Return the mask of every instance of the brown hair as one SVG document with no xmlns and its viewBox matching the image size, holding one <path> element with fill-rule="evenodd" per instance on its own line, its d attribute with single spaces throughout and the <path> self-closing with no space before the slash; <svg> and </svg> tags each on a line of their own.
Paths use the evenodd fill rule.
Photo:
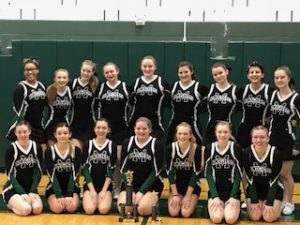
<svg viewBox="0 0 300 225">
<path fill-rule="evenodd" d="M 175 133 L 175 139 L 177 142 L 176 137 L 176 135 L 178 131 L 179 126 L 180 127 L 184 127 L 189 128 L 191 136 L 190 142 L 191 142 L 190 148 L 189 151 L 189 161 L 192 162 L 194 161 L 195 151 L 197 146 L 196 139 L 193 133 L 191 125 L 185 122 L 182 122 L 176 126 Z"/>
<path fill-rule="evenodd" d="M 107 62 L 107 63 L 103 65 L 102 69 L 102 73 L 104 73 L 104 67 L 106 66 L 110 66 L 110 65 L 115 67 L 116 70 L 119 71 L 119 69 L 118 65 L 112 62 Z"/>
<path fill-rule="evenodd" d="M 254 131 L 257 130 L 262 130 L 266 132 L 266 133 L 268 137 L 269 131 L 266 127 L 262 125 L 257 125 L 259 126 L 256 126 L 251 129 L 251 133 L 250 133 L 252 137 Z"/>
<path fill-rule="evenodd" d="M 68 128 L 68 129 L 71 134 L 71 129 L 69 125 L 67 123 L 63 122 L 62 123 L 58 123 L 55 128 L 54 133 L 58 131 L 57 130 L 58 128 L 62 128 L 64 127 Z M 69 152 L 69 156 L 70 154 L 71 158 L 74 158 L 75 147 L 69 138 L 68 142 L 70 151 Z"/>
<path fill-rule="evenodd" d="M 149 59 L 152 60 L 156 68 L 157 66 L 157 62 L 154 56 L 150 55 L 145 55 L 147 56 L 144 56 L 141 60 L 140 64 L 142 64 L 145 59 Z"/>
<path fill-rule="evenodd" d="M 215 126 L 215 131 L 217 128 L 217 127 L 221 125 L 228 126 L 228 127 L 231 133 L 232 131 L 232 124 L 230 122 L 221 120 L 218 120 Z"/>
<path fill-rule="evenodd" d="M 85 63 L 85 65 L 90 65 L 92 68 L 94 74 L 89 80 L 89 85 L 93 92 L 95 92 L 97 87 L 99 83 L 99 80 L 96 75 L 96 63 L 95 63 L 91 60 L 84 60 L 81 65 L 81 69 Z"/>
<path fill-rule="evenodd" d="M 294 90 L 294 86 L 295 84 L 292 74 L 291 69 L 290 71 L 289 67 L 285 66 L 282 66 L 278 67 L 275 71 L 281 70 L 285 72 L 286 74 L 290 79 L 289 83 L 289 87 L 293 90 Z"/>
<path fill-rule="evenodd" d="M 233 70 L 232 69 L 230 65 L 226 63 L 220 62 L 216 62 L 218 63 L 214 63 L 211 67 L 211 72 L 212 70 L 212 69 L 220 67 L 223 68 L 229 75 L 229 71 Z M 228 80 L 228 82 L 230 85 L 234 85 L 234 86 L 236 85 L 232 82 Z"/>
<path fill-rule="evenodd" d="M 16 128 L 20 126 L 23 126 L 24 125 L 28 127 L 30 133 L 31 131 L 31 127 L 30 123 L 24 120 L 18 122 L 17 123 L 14 128 L 14 131 L 16 131 Z"/>
<path fill-rule="evenodd" d="M 180 67 L 184 67 L 184 66 L 188 68 L 191 72 L 191 76 L 192 80 L 197 80 L 197 75 L 195 74 L 195 70 L 193 64 L 190 62 L 186 61 L 182 61 L 178 64 L 177 69 L 177 73 Z"/>
<path fill-rule="evenodd" d="M 55 82 L 48 86 L 46 93 L 47 91 L 48 104 L 51 105 L 52 105 L 53 102 L 57 93 L 57 86 Z M 54 74 L 54 78 L 56 78 L 56 77 L 59 72 L 63 72 L 67 74 L 67 75 L 69 79 L 69 73 L 66 69 L 62 68 L 55 70 Z"/>
<path fill-rule="evenodd" d="M 137 123 L 140 122 L 145 122 L 149 128 L 151 132 L 152 130 L 152 124 L 151 120 L 146 117 L 140 117 L 136 120 L 135 125 L 135 127 Z"/>
</svg>

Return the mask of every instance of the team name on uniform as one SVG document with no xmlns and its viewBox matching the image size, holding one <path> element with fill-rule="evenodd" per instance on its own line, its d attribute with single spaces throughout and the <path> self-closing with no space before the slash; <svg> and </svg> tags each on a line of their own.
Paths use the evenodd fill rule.
<svg viewBox="0 0 300 225">
<path fill-rule="evenodd" d="M 256 162 L 254 162 L 252 166 L 251 165 L 250 170 L 254 176 L 269 176 L 267 175 L 272 173 L 272 172 L 271 168 L 267 168 L 267 163 L 262 163 L 264 164 L 260 165 Z"/>
<path fill-rule="evenodd" d="M 174 162 L 174 168 L 178 169 L 179 170 L 191 170 L 189 169 L 193 166 L 192 162 L 189 162 L 191 161 L 187 158 L 184 160 L 180 160 L 178 157 Z"/>
<path fill-rule="evenodd" d="M 226 157 L 221 157 L 217 155 L 213 160 L 212 158 L 212 166 L 217 168 L 218 169 L 222 168 L 222 167 L 229 170 L 230 166 L 236 165 L 235 164 L 234 160 L 230 159 L 229 155 L 224 156 Z"/>
<path fill-rule="evenodd" d="M 68 97 L 64 97 L 62 100 L 61 98 L 57 96 L 54 102 L 53 101 L 53 106 L 57 108 L 61 108 L 68 109 L 71 104 L 71 102 L 69 98 Z"/>
<path fill-rule="evenodd" d="M 152 157 L 151 155 L 147 154 L 147 150 L 145 149 L 141 151 L 139 151 L 136 147 L 135 149 L 134 147 L 133 152 L 129 153 L 129 159 L 130 159 L 134 162 L 138 162 L 138 161 L 142 162 L 146 162 L 147 160 L 151 161 Z"/>
<path fill-rule="evenodd" d="M 194 98 L 191 94 L 190 96 L 190 91 L 184 92 L 183 94 L 183 92 L 179 90 L 176 94 L 174 94 L 172 98 L 173 98 L 174 101 L 179 102 L 185 102 L 194 101 Z"/>
<path fill-rule="evenodd" d="M 19 166 L 21 166 L 19 167 L 23 169 L 28 167 L 30 168 L 33 168 L 35 166 L 36 160 L 33 156 L 34 155 L 30 155 L 27 157 L 22 155 L 21 154 L 20 159 L 16 160 L 15 164 L 17 168 Z"/>
<path fill-rule="evenodd" d="M 285 114 L 289 115 L 291 113 L 289 108 L 287 107 L 287 103 L 284 103 L 280 104 L 280 103 L 276 101 L 271 107 L 271 111 L 274 115 L 278 114 L 279 115 L 285 115 Z"/>
<path fill-rule="evenodd" d="M 260 108 L 266 106 L 266 101 L 263 99 L 262 99 L 261 95 L 256 96 L 256 97 L 250 94 L 250 95 L 246 96 L 248 97 L 244 99 L 244 104 L 249 107 L 250 107 Z"/>
<path fill-rule="evenodd" d="M 220 104 L 232 103 L 232 98 L 229 97 L 227 93 L 223 93 L 222 95 L 219 93 L 215 93 L 215 95 L 214 95 L 209 98 L 209 102 L 213 102 L 215 104 L 222 103 Z"/>
<path fill-rule="evenodd" d="M 72 163 L 70 159 L 65 160 L 67 161 L 63 161 L 60 159 L 58 159 L 54 166 L 54 168 L 57 170 L 55 171 L 62 172 L 64 171 L 67 172 L 71 171 L 72 165 Z"/>
<path fill-rule="evenodd" d="M 151 96 L 154 94 L 157 94 L 158 93 L 158 89 L 153 86 L 152 84 L 148 86 L 146 86 L 143 84 L 142 83 L 141 87 L 137 88 L 137 92 L 136 90 L 137 94 L 138 94 L 142 96 L 146 95 Z"/>
<path fill-rule="evenodd" d="M 90 161 L 94 164 L 99 164 L 97 163 L 101 162 L 101 164 L 107 164 L 110 160 L 110 156 L 106 153 L 108 152 L 104 152 L 100 153 L 96 151 L 92 151 L 94 152 L 89 156 L 89 161 Z"/>
<path fill-rule="evenodd" d="M 33 89 L 29 91 L 31 92 L 28 96 L 29 99 L 32 100 L 37 100 L 41 99 L 42 100 L 46 99 L 46 93 L 44 92 L 45 91 L 39 88 L 38 90 L 35 90 Z"/>
<path fill-rule="evenodd" d="M 74 96 L 78 99 L 83 98 L 81 99 L 85 99 L 92 98 L 93 97 L 93 93 L 89 90 L 89 87 L 83 87 L 85 88 L 80 89 L 82 88 L 77 88 L 77 90 L 74 90 L 73 95 Z"/>
<path fill-rule="evenodd" d="M 115 91 L 108 90 L 107 92 L 102 95 L 101 99 L 106 99 L 104 100 L 110 101 L 112 100 L 117 101 L 121 99 L 121 100 L 124 99 L 124 95 L 119 92 L 119 90 L 113 90 Z"/>
</svg>

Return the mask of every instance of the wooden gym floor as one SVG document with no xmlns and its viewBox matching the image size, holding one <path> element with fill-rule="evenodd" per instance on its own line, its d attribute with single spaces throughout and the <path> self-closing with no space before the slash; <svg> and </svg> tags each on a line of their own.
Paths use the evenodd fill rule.
<svg viewBox="0 0 300 225">
<path fill-rule="evenodd" d="M 45 212 L 40 215 L 35 216 L 23 217 L 17 216 L 8 210 L 4 204 L 2 198 L 0 201 L 0 225 L 72 225 L 115 225 L 119 224 L 138 225 L 154 224 L 173 225 L 179 224 L 190 225 L 202 225 L 211 224 L 210 220 L 206 218 L 208 213 L 204 213 L 206 216 L 200 218 L 199 216 L 187 219 L 181 218 L 172 218 L 167 216 L 166 201 L 168 194 L 168 182 L 165 178 L 165 188 L 162 194 L 162 200 L 165 209 L 159 211 L 165 211 L 160 216 L 161 222 L 152 222 L 150 217 L 141 217 L 138 223 L 130 222 L 121 223 L 118 219 L 120 217 L 116 214 L 116 210 L 109 215 L 86 215 L 80 210 L 75 214 L 66 214 L 56 215 L 48 212 L 50 211 L 45 208 Z M 300 183 L 296 183 L 293 200 L 296 204 L 296 211 L 294 215 L 282 217 L 280 219 L 276 224 L 285 225 L 291 225 L 300 224 Z M 199 200 L 203 203 L 207 198 L 207 184 L 204 178 L 201 182 L 202 191 Z M 249 224 L 267 224 L 269 223 L 258 222 L 254 223 L 247 220 L 246 212 L 241 210 L 241 219 L 238 224 L 244 225 Z M 39 193 L 43 196 L 45 192 L 45 188 L 48 182 L 48 177 L 43 176 L 38 189 Z M 0 193 L 2 192 L 6 179 L 5 175 L 2 173 L 0 176 Z M 206 210 L 201 203 L 197 207 L 197 211 Z M 79 182 L 82 184 L 82 177 Z M 241 198 L 244 198 L 243 194 Z"/>
</svg>

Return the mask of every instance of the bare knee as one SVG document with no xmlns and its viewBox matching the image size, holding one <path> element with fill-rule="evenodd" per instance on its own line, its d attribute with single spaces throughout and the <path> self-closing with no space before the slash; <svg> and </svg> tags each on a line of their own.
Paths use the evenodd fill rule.
<svg viewBox="0 0 300 225">
<path fill-rule="evenodd" d="M 86 214 L 90 215 L 95 213 L 95 210 L 96 208 L 90 204 L 83 204 L 83 208 Z"/>
<path fill-rule="evenodd" d="M 22 216 L 26 216 L 30 215 L 30 214 L 32 211 L 32 209 L 30 205 L 26 204 L 26 205 L 21 206 L 23 207 L 19 207 L 15 210 L 14 211 L 17 215 Z"/>
<path fill-rule="evenodd" d="M 141 204 L 138 208 L 138 211 L 139 215 L 143 216 L 147 216 L 151 215 L 152 211 L 152 207 L 151 207 L 147 205 L 143 204 L 142 206 Z"/>
<path fill-rule="evenodd" d="M 220 214 L 216 215 L 214 215 L 210 216 L 211 221 L 214 223 L 221 223 L 223 220 L 223 216 Z"/>
</svg>

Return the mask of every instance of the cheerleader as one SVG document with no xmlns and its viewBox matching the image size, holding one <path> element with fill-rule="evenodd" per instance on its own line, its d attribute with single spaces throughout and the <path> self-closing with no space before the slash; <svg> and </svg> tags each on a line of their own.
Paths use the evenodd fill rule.
<svg viewBox="0 0 300 225">
<path fill-rule="evenodd" d="M 250 133 L 252 128 L 258 125 L 266 125 L 266 113 L 268 109 L 270 96 L 273 91 L 273 88 L 263 82 L 264 74 L 264 69 L 262 65 L 257 62 L 253 62 L 248 65 L 246 72 L 247 72 L 247 78 L 251 82 L 239 90 L 238 98 L 241 103 L 243 112 L 241 121 L 238 129 L 237 136 L 237 142 L 243 149 L 251 145 L 251 137 Z"/>
<path fill-rule="evenodd" d="M 206 145 L 216 141 L 215 132 L 215 126 L 218 120 L 226 121 L 231 122 L 231 118 L 236 106 L 237 102 L 237 89 L 235 85 L 230 83 L 228 80 L 229 71 L 229 67 L 222 63 L 214 63 L 211 69 L 213 78 L 215 83 L 210 86 L 209 92 L 207 98 L 207 102 L 208 114 L 209 116 L 206 131 Z M 234 140 L 233 136 L 230 138 Z"/>
<path fill-rule="evenodd" d="M 170 185 L 170 190 L 171 192 L 168 199 L 168 208 L 170 216 L 178 216 L 180 212 L 183 217 L 189 217 L 194 211 L 196 207 L 199 196 L 201 191 L 200 187 L 197 183 L 199 174 L 201 169 L 201 146 L 197 145 L 196 140 L 193 134 L 191 126 L 187 122 L 183 122 L 177 125 L 175 132 L 176 136 L 176 141 L 171 144 L 167 146 L 166 153 L 166 164 L 168 177 Z"/>
<path fill-rule="evenodd" d="M 269 132 L 270 138 L 270 144 L 278 149 L 281 155 L 283 161 L 282 166 L 281 177 L 284 187 L 283 207 L 282 214 L 286 215 L 290 215 L 294 212 L 295 208 L 292 198 L 294 187 L 294 182 L 292 174 L 292 171 L 295 159 L 299 157 L 300 149 L 300 141 L 299 130 L 300 126 L 293 124 L 292 119 L 299 119 L 300 102 L 300 98 L 297 92 L 293 88 L 293 81 L 291 72 L 288 67 L 283 66 L 276 69 L 274 75 L 274 80 L 277 90 L 272 93 L 270 103 L 270 109 L 271 119 Z"/>
<path fill-rule="evenodd" d="M 130 101 L 132 105 L 132 111 L 130 115 L 129 122 L 129 127 L 132 131 L 136 120 L 140 117 L 147 117 L 152 121 L 153 125 L 152 136 L 162 140 L 164 129 L 162 123 L 162 111 L 164 106 L 164 102 L 170 98 L 170 93 L 169 86 L 166 80 L 159 76 L 155 74 L 157 67 L 156 59 L 152 56 L 145 56 L 141 61 L 141 70 L 143 74 L 141 77 L 137 78 L 133 86 L 133 90 L 130 97 Z"/>
<path fill-rule="evenodd" d="M 112 178 L 113 172 L 117 158 L 116 145 L 110 140 L 106 138 L 110 131 L 110 127 L 107 119 L 100 119 L 96 121 L 94 131 L 97 138 L 89 140 L 88 145 L 84 148 L 83 153 L 83 166 L 82 173 L 85 179 L 83 189 L 84 189 L 83 198 L 83 207 L 84 211 L 88 214 L 93 214 L 97 208 L 101 214 L 107 214 L 111 208 L 112 202 Z"/>
<path fill-rule="evenodd" d="M 132 136 L 124 141 L 122 146 L 121 163 L 121 171 L 123 179 L 123 183 L 118 201 L 119 212 L 121 212 L 120 203 L 125 203 L 126 196 L 125 187 L 127 183 L 126 174 L 127 170 L 133 171 L 133 197 L 132 195 L 133 203 L 138 204 L 138 213 L 142 216 L 146 216 L 151 215 L 153 206 L 157 204 L 153 195 L 153 191 L 157 193 L 159 197 L 163 189 L 162 179 L 160 176 L 163 160 L 164 146 L 160 141 L 150 135 L 152 128 L 151 121 L 147 118 L 141 117 L 136 120 L 134 130 L 135 136 Z M 126 211 L 130 209 L 126 209 Z"/>
<path fill-rule="evenodd" d="M 45 125 L 46 135 L 46 139 L 48 143 L 48 146 L 55 144 L 55 138 L 53 134 L 56 126 L 59 123 L 65 122 L 65 123 L 69 124 L 69 118 L 68 118 L 71 107 L 72 98 L 70 89 L 67 85 L 69 80 L 69 74 L 67 70 L 62 68 L 55 71 L 54 76 L 54 83 L 50 85 L 47 89 L 47 94 L 49 110 L 49 116 L 48 120 Z"/>
<path fill-rule="evenodd" d="M 43 115 L 44 109 L 47 104 L 47 98 L 46 94 L 45 87 L 41 82 L 37 80 L 40 65 L 39 60 L 33 57 L 28 58 L 23 58 L 23 68 L 25 80 L 20 82 L 19 83 L 14 91 L 13 98 L 13 109 L 16 114 L 16 120 L 9 130 L 6 136 L 10 141 L 15 141 L 16 137 L 14 133 L 14 128 L 18 121 L 27 120 L 30 124 L 31 128 L 30 139 L 33 140 L 42 146 L 42 149 L 46 149 L 46 143 L 44 131 L 43 119 Z"/>
<path fill-rule="evenodd" d="M 37 192 L 37 188 L 42 175 L 42 148 L 29 138 L 31 130 L 28 122 L 22 121 L 15 124 L 15 133 L 17 140 L 10 145 L 6 152 L 5 157 L 6 173 L 8 180 L 4 186 L 2 196 L 6 205 L 16 214 L 20 216 L 27 216 L 30 214 L 41 214 L 43 206 L 41 199 Z"/>
<path fill-rule="evenodd" d="M 205 176 L 207 180 L 209 188 L 208 198 L 208 210 L 210 218 L 213 223 L 221 223 L 224 217 L 227 224 L 233 224 L 238 220 L 240 211 L 240 196 L 241 166 L 242 152 L 241 147 L 229 140 L 231 135 L 231 128 L 229 122 L 225 121 L 219 121 L 216 125 L 215 132 L 217 141 L 210 144 L 205 147 Z"/>
<path fill-rule="evenodd" d="M 84 60 L 81 65 L 81 73 L 79 78 L 74 79 L 71 83 L 72 100 L 73 102 L 71 121 L 72 139 L 73 144 L 82 149 L 82 144 L 93 137 L 93 128 L 95 119 L 94 110 L 94 100 L 95 92 L 97 88 L 99 83 L 98 79 L 95 75 L 96 65 L 93 61 L 89 60 Z"/>
<path fill-rule="evenodd" d="M 283 195 L 283 186 L 280 181 L 280 173 L 282 165 L 282 161 L 279 153 L 275 147 L 269 145 L 268 129 L 260 125 L 253 128 L 251 133 L 252 139 L 252 145 L 247 148 L 243 153 L 243 164 L 247 179 L 247 186 L 246 191 L 248 215 L 251 220 L 258 221 L 262 218 L 267 222 L 273 222 L 279 218 L 281 211 L 281 206 Z"/>
<path fill-rule="evenodd" d="M 71 136 L 71 131 L 69 127 L 66 123 L 58 123 L 55 129 L 54 135 L 57 141 L 57 143 L 49 148 L 45 152 L 45 164 L 47 173 L 49 177 L 49 182 L 46 189 L 46 194 L 47 202 L 51 211 L 55 213 L 61 213 L 65 211 L 70 213 L 74 213 L 78 207 L 79 203 L 79 197 L 80 189 L 77 180 L 80 167 L 81 159 L 81 150 L 77 147 L 72 144 L 70 140 Z"/>
<path fill-rule="evenodd" d="M 127 113 L 128 107 L 129 94 L 128 89 L 126 83 L 119 80 L 119 68 L 115 63 L 109 62 L 103 66 L 103 74 L 107 82 L 102 83 L 99 88 L 96 95 L 97 97 L 97 102 L 99 105 L 98 114 L 98 118 L 107 118 L 110 123 L 111 127 L 109 135 L 109 139 L 110 139 L 117 144 L 117 157 L 116 170 L 114 171 L 115 197 L 117 197 L 120 191 L 120 186 L 121 178 L 119 170 L 120 169 L 121 147 L 123 141 L 127 138 L 129 134 L 128 129 Z"/>
<path fill-rule="evenodd" d="M 173 142 L 175 134 L 175 130 L 178 124 L 182 122 L 186 122 L 190 124 L 198 144 L 201 145 L 203 142 L 201 131 L 200 121 L 199 114 L 200 108 L 206 95 L 207 89 L 203 86 L 197 81 L 193 65 L 190 62 L 184 61 L 179 63 L 177 70 L 179 78 L 179 81 L 175 82 L 171 91 L 171 95 L 172 115 L 169 125 L 167 140 L 167 145 Z"/>
</svg>

